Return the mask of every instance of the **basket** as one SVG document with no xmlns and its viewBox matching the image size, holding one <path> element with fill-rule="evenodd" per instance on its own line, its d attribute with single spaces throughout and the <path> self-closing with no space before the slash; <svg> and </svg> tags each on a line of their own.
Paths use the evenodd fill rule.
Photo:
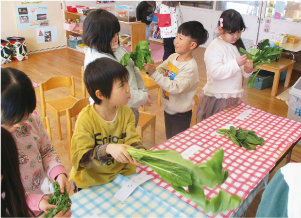
<svg viewBox="0 0 301 218">
<path fill-rule="evenodd" d="M 83 22 L 79 22 L 81 23 L 69 23 L 71 24 L 67 23 L 63 23 L 63 26 L 64 30 L 71 31 L 78 30 L 82 30 L 83 28 Z"/>
<path fill-rule="evenodd" d="M 77 8 L 72 6 L 67 6 L 67 11 L 70 12 L 77 13 Z"/>
<path fill-rule="evenodd" d="M 274 76 L 270 76 L 264 77 L 257 75 L 253 84 L 253 87 L 261 90 L 269 87 L 272 87 L 274 78 Z"/>
<path fill-rule="evenodd" d="M 291 43 L 294 44 L 299 42 L 300 37 L 292 35 L 289 35 L 287 41 L 287 43 Z"/>
<path fill-rule="evenodd" d="M 71 48 L 76 49 L 76 47 L 78 44 L 82 44 L 82 40 L 74 40 L 68 39 L 70 49 Z"/>
</svg>

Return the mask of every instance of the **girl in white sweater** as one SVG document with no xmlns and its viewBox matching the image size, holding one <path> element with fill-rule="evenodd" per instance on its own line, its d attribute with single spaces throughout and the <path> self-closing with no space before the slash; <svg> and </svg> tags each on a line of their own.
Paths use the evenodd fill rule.
<svg viewBox="0 0 301 218">
<path fill-rule="evenodd" d="M 126 50 L 119 46 L 118 34 L 120 30 L 120 25 L 118 19 L 111 13 L 107 11 L 102 9 L 98 9 L 98 10 L 91 12 L 86 18 L 84 22 L 83 33 L 83 43 L 89 47 L 89 48 L 85 55 L 84 65 L 85 69 L 88 64 L 96 59 L 100 58 L 107 57 L 119 62 L 123 56 L 123 55 L 127 53 Z M 128 105 L 132 110 L 135 116 L 135 126 L 137 126 L 139 115 L 138 108 L 143 105 L 150 106 L 152 103 L 147 89 L 144 85 L 139 69 L 135 66 L 133 61 L 130 58 L 130 61 L 126 68 L 129 73 L 129 82 L 131 98 L 128 103 Z M 90 103 L 94 103 L 93 98 L 90 98 Z"/>
<path fill-rule="evenodd" d="M 204 91 L 204 95 L 197 109 L 196 114 L 199 121 L 201 121 L 220 111 L 239 103 L 243 93 L 242 84 L 242 77 L 248 78 L 252 75 L 253 67 L 253 61 L 247 61 L 247 56 L 245 55 L 241 56 L 238 50 L 239 47 L 244 47 L 243 43 L 240 37 L 242 32 L 246 27 L 241 15 L 236 10 L 231 9 L 225 11 L 222 13 L 218 22 L 218 29 L 220 36 L 214 39 L 207 48 L 204 55 L 204 59 L 207 71 L 207 82 L 203 89 Z"/>
</svg>

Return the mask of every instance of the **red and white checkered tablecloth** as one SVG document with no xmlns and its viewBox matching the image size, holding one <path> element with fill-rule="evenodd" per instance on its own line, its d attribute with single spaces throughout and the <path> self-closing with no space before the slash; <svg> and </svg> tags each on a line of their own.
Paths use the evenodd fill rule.
<svg viewBox="0 0 301 218">
<path fill-rule="evenodd" d="M 205 187 L 205 196 L 210 199 L 218 194 L 221 188 L 229 193 L 245 199 L 248 195 L 270 171 L 275 166 L 276 162 L 282 151 L 301 137 L 301 122 L 299 122 L 267 113 L 241 102 L 241 103 L 233 107 L 224 110 L 214 115 L 163 143 L 154 147 L 150 150 L 163 150 L 165 149 L 174 150 L 181 153 L 191 146 L 196 144 L 202 148 L 189 158 L 195 163 L 200 163 L 209 160 L 216 150 L 222 148 L 224 149 L 224 155 L 223 168 L 229 170 L 229 175 L 225 183 L 212 189 Z M 227 124 L 232 124 L 237 128 L 241 127 L 243 129 L 256 131 L 257 135 L 264 138 L 265 142 L 263 146 L 257 146 L 256 150 L 250 151 L 243 148 L 239 147 L 230 141 L 227 136 L 215 134 L 216 130 L 223 127 Z M 193 202 L 185 198 L 175 191 L 172 186 L 163 180 L 148 166 L 139 168 L 138 174 L 144 171 L 153 176 L 152 182 L 174 194 L 188 204 L 204 212 Z M 243 121 L 235 118 L 246 110 L 253 110 Z M 218 215 L 224 217 L 229 217 L 235 209 Z M 213 216 L 209 212 L 208 216 Z"/>
</svg>

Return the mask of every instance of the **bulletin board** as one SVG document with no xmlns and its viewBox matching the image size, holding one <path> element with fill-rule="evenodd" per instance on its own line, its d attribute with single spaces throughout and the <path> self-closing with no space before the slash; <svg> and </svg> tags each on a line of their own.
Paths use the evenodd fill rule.
<svg viewBox="0 0 301 218">
<path fill-rule="evenodd" d="M 18 29 L 21 30 L 28 29 L 46 27 L 44 26 L 49 26 L 48 8 L 46 4 L 44 5 L 28 5 L 16 6 L 16 13 L 18 25 Z"/>
</svg>

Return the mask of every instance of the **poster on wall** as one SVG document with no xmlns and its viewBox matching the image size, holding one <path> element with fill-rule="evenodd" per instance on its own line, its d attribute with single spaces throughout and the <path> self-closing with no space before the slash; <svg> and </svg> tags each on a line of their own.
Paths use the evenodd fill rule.
<svg viewBox="0 0 301 218">
<path fill-rule="evenodd" d="M 43 28 L 37 28 L 36 31 L 37 40 L 37 44 L 51 42 L 58 41 L 57 36 L 57 27 L 45 27 Z"/>
<path fill-rule="evenodd" d="M 28 5 L 26 6 L 16 6 L 16 13 L 18 24 L 18 28 L 19 30 L 35 28 L 47 26 L 49 26 L 48 9 L 47 5 Z"/>
<path fill-rule="evenodd" d="M 112 3 L 117 1 L 115 0 L 96 0 L 96 4 L 107 3 Z"/>
<path fill-rule="evenodd" d="M 275 1 L 269 1 L 268 4 L 267 13 L 264 26 L 264 32 L 268 33 L 270 32 L 271 22 L 272 20 L 271 19 L 273 14 L 274 2 Z"/>
<path fill-rule="evenodd" d="M 34 3 L 41 3 L 42 0 L 21 0 L 22 5 L 23 4 Z"/>
</svg>

